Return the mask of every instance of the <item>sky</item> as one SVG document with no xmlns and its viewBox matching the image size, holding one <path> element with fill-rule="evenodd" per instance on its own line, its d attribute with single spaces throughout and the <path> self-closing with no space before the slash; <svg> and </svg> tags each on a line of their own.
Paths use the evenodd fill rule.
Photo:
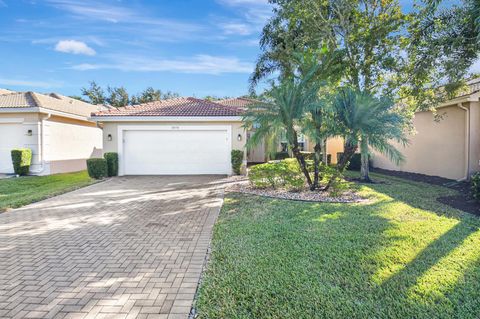
<svg viewBox="0 0 480 319">
<path fill-rule="evenodd" d="M 19 91 L 56 92 L 67 95 L 80 95 L 81 87 L 88 87 L 90 81 L 95 81 L 102 86 L 123 86 L 133 95 L 148 87 L 175 92 L 183 96 L 203 97 L 209 95 L 220 97 L 245 95 L 248 91 L 248 80 L 260 52 L 259 41 L 262 28 L 272 15 L 269 0 L 31 0 L 0 0 L 0 87 Z M 410 11 L 414 1 L 400 0 L 403 10 Z M 480 71 L 480 62 L 476 62 L 473 71 Z"/>
<path fill-rule="evenodd" d="M 82 87 L 87 87 L 92 80 L 103 86 L 125 86 L 130 93 L 136 93 L 150 86 L 166 91 L 173 91 L 185 96 L 239 96 L 248 93 L 248 80 L 260 51 L 258 42 L 262 28 L 271 15 L 271 8 L 267 0 L 160 0 L 154 1 L 118 0 L 0 0 L 0 87 L 20 91 L 57 92 L 68 95 L 79 95 Z"/>
</svg>

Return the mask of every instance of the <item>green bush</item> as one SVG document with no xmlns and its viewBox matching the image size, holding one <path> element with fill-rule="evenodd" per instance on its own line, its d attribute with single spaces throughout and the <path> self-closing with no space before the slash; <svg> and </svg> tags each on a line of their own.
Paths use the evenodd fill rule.
<svg viewBox="0 0 480 319">
<path fill-rule="evenodd" d="M 471 178 L 471 188 L 472 196 L 478 201 L 480 201 L 480 172 L 476 172 Z"/>
<path fill-rule="evenodd" d="M 290 156 L 288 152 L 277 152 L 275 155 L 275 160 L 282 160 L 288 158 L 290 158 Z"/>
<path fill-rule="evenodd" d="M 116 176 L 118 175 L 118 153 L 114 152 L 108 152 L 104 154 L 104 157 L 107 163 L 107 173 L 109 177 Z"/>
<path fill-rule="evenodd" d="M 231 153 L 231 160 L 232 168 L 234 172 L 236 175 L 240 175 L 241 173 L 241 167 L 243 162 L 244 152 L 240 150 L 232 150 Z"/>
<path fill-rule="evenodd" d="M 28 175 L 31 163 L 32 155 L 32 151 L 29 149 L 15 149 L 11 151 L 11 154 L 12 162 L 15 174 L 22 176 L 24 175 Z"/>
<path fill-rule="evenodd" d="M 100 179 L 105 177 L 108 176 L 107 160 L 103 158 L 90 158 L 92 159 L 87 159 L 87 168 L 89 176 L 96 179 Z"/>
<path fill-rule="evenodd" d="M 361 154 L 359 153 L 355 153 L 350 160 L 350 162 L 346 168 L 347 169 L 349 170 L 360 171 L 361 167 Z M 337 162 L 339 162 L 341 157 L 342 155 L 343 157 L 343 152 L 338 152 L 337 155 Z"/>
<path fill-rule="evenodd" d="M 304 178 L 301 172 L 298 164 L 295 159 L 285 159 L 285 160 L 274 162 L 270 162 L 253 166 L 251 167 L 248 175 L 250 183 L 257 188 L 263 188 L 270 187 L 275 188 L 284 187 L 293 190 L 299 190 L 303 188 L 305 183 Z"/>
</svg>

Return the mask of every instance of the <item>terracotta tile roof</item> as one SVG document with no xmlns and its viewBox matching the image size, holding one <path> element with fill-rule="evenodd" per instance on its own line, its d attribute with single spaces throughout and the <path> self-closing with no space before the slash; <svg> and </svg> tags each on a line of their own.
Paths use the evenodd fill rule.
<svg viewBox="0 0 480 319">
<path fill-rule="evenodd" d="M 23 108 L 39 107 L 79 116 L 89 117 L 92 112 L 96 112 L 106 108 L 102 106 L 94 105 L 54 93 L 47 95 L 34 92 L 11 92 L 13 93 L 0 94 L 0 108 L 13 108 L 21 110 Z"/>
<path fill-rule="evenodd" d="M 226 99 L 215 102 L 226 106 L 245 108 L 248 107 L 250 105 L 257 103 L 259 103 L 259 101 L 253 99 L 247 98 L 233 98 L 229 99 Z"/>
<path fill-rule="evenodd" d="M 152 102 L 138 105 L 112 109 L 98 112 L 91 115 L 100 117 L 117 116 L 145 116 L 186 117 L 204 117 L 238 116 L 242 115 L 243 111 L 241 108 L 235 107 L 229 107 L 215 102 L 189 97 L 184 98 L 176 98 Z"/>
</svg>

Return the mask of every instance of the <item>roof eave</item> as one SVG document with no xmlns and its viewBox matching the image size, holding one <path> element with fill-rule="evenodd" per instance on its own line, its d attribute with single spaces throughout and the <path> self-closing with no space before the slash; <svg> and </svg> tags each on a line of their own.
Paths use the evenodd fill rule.
<svg viewBox="0 0 480 319">
<path fill-rule="evenodd" d="M 87 116 L 78 115 L 50 109 L 41 107 L 11 107 L 9 108 L 0 108 L 0 113 L 36 113 L 49 114 L 67 118 L 75 119 L 85 121 L 91 122 Z"/>
<path fill-rule="evenodd" d="M 241 122 L 243 117 L 239 116 L 91 116 L 90 120 L 98 122 Z"/>
</svg>

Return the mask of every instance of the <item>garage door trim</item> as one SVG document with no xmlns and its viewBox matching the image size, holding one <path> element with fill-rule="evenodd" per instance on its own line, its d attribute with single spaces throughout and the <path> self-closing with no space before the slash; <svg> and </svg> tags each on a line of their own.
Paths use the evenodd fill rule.
<svg viewBox="0 0 480 319">
<path fill-rule="evenodd" d="M 119 175 L 123 176 L 125 171 L 124 150 L 124 132 L 129 130 L 134 131 L 153 131 L 155 130 L 172 131 L 226 131 L 227 139 L 227 144 L 229 163 L 230 159 L 232 147 L 231 135 L 232 129 L 231 125 L 218 125 L 214 124 L 210 125 L 174 125 L 170 124 L 168 125 L 122 125 L 117 127 L 118 144 L 119 168 Z"/>
</svg>

